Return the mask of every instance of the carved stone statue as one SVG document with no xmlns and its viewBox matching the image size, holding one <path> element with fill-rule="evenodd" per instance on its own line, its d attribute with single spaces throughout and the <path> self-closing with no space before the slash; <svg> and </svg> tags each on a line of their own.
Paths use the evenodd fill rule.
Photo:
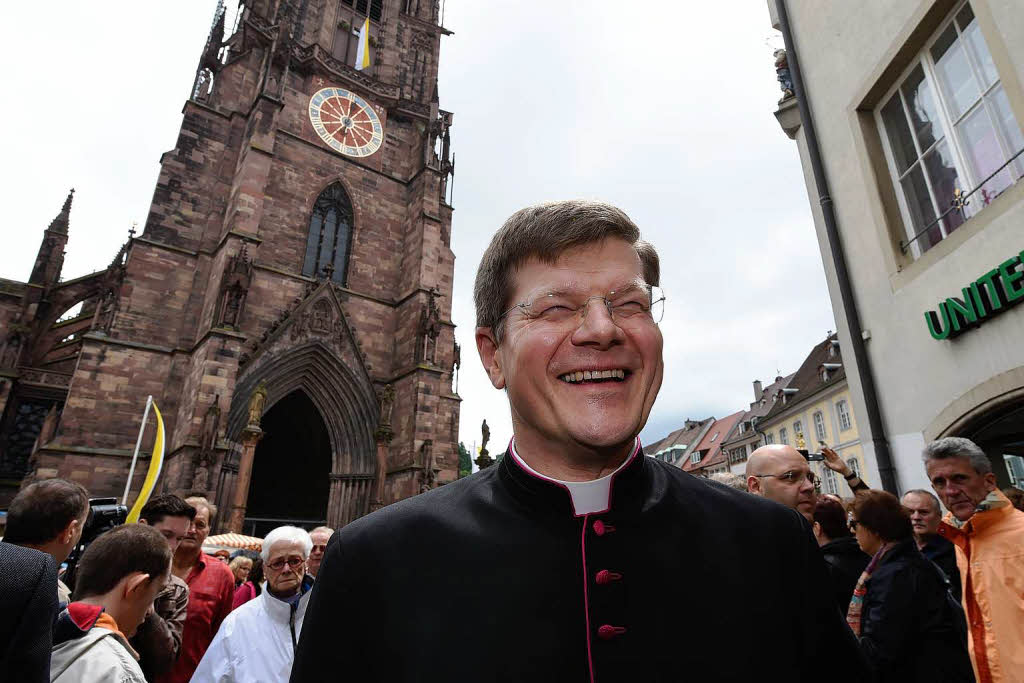
<svg viewBox="0 0 1024 683">
<path fill-rule="evenodd" d="M 266 402 L 267 396 L 267 391 L 265 382 L 261 382 L 251 396 L 248 407 L 248 426 L 259 427 Z"/>
<path fill-rule="evenodd" d="M 113 290 L 109 290 L 104 294 L 98 309 L 95 329 L 104 334 L 109 334 L 112 327 L 115 311 L 117 298 L 116 294 Z"/>
<path fill-rule="evenodd" d="M 393 385 L 387 384 L 381 390 L 378 397 L 380 405 L 380 424 L 383 426 L 390 426 L 393 405 L 395 396 Z"/>
<path fill-rule="evenodd" d="M 436 484 L 436 464 L 434 458 L 432 447 L 432 440 L 425 440 L 421 446 L 420 451 L 421 462 L 423 463 L 423 476 L 420 493 L 433 489 Z"/>
<path fill-rule="evenodd" d="M 243 289 L 233 285 L 227 292 L 222 323 L 223 326 L 233 328 L 237 327 L 241 310 L 241 306 L 245 293 Z"/>
<path fill-rule="evenodd" d="M 251 260 L 248 255 L 247 247 L 243 245 L 239 252 L 231 257 L 226 267 L 221 283 L 221 288 L 218 307 L 217 326 L 238 329 L 244 308 L 246 297 L 251 284 L 253 268 Z"/>
<path fill-rule="evenodd" d="M 196 459 L 192 488 L 197 491 L 207 491 L 209 487 L 209 480 L 216 456 L 215 450 L 221 412 L 219 404 L 219 395 L 216 395 L 214 401 L 208 408 L 203 418 L 200 429 L 199 448 Z"/>
<path fill-rule="evenodd" d="M 480 450 L 481 455 L 487 455 L 489 454 L 486 448 L 488 442 L 490 437 L 490 430 L 486 422 L 486 419 L 484 419 L 481 426 L 482 432 L 482 440 Z"/>
<path fill-rule="evenodd" d="M 417 361 L 434 364 L 437 339 L 440 333 L 440 313 L 437 303 L 437 298 L 441 295 L 435 286 L 429 292 L 429 299 L 427 305 L 421 311 L 419 330 Z"/>
<path fill-rule="evenodd" d="M 788 65 L 788 61 L 787 54 L 785 49 L 779 49 L 774 51 L 775 65 L 777 75 L 777 79 L 780 85 L 783 95 L 779 102 L 793 96 L 794 96 L 793 85 L 790 71 Z"/>
</svg>

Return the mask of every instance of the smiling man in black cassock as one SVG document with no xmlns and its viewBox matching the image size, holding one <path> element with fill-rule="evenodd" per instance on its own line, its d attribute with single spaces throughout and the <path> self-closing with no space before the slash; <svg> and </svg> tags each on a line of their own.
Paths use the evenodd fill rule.
<svg viewBox="0 0 1024 683">
<path fill-rule="evenodd" d="M 385 508 L 346 526 L 331 538 L 313 590 L 295 660 L 291 681 L 525 681 L 595 682 L 813 680 L 827 673 L 829 681 L 864 681 L 855 640 L 832 601 L 823 562 L 803 517 L 781 505 L 715 484 L 643 455 L 638 439 L 661 385 L 663 369 L 658 255 L 623 211 L 599 202 L 571 201 L 529 207 L 509 217 L 484 254 L 475 283 L 478 352 L 493 386 L 507 391 L 515 436 L 500 463 L 480 473 Z"/>
</svg>

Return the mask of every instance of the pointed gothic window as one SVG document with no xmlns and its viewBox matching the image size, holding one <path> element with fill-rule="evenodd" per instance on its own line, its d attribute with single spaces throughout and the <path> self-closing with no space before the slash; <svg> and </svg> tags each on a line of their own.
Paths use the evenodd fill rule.
<svg viewBox="0 0 1024 683">
<path fill-rule="evenodd" d="M 338 284 L 345 285 L 353 221 L 353 210 L 347 194 L 340 183 L 334 183 L 321 194 L 314 205 L 309 224 L 308 238 L 302 274 L 308 277 L 317 277 L 332 270 L 331 279 Z"/>
</svg>

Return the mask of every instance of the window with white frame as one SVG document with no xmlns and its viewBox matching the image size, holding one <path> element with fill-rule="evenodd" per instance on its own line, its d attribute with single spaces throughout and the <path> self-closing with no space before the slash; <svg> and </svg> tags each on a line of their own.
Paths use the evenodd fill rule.
<svg viewBox="0 0 1024 683">
<path fill-rule="evenodd" d="M 798 439 L 803 436 L 802 420 L 798 420 L 793 423 L 792 427 L 795 439 Z"/>
<path fill-rule="evenodd" d="M 845 400 L 840 400 L 836 405 L 840 430 L 843 431 L 849 430 L 852 426 L 852 422 L 849 410 L 848 402 Z"/>
<path fill-rule="evenodd" d="M 852 457 L 847 460 L 847 464 L 852 472 L 858 477 L 861 477 L 861 468 L 859 459 L 855 457 Z"/>
<path fill-rule="evenodd" d="M 779 443 L 788 445 L 788 435 L 786 427 L 780 427 L 779 432 Z"/>
<path fill-rule="evenodd" d="M 835 471 L 824 467 L 824 487 L 827 493 L 838 495 L 838 486 Z"/>
<path fill-rule="evenodd" d="M 765 434 L 765 443 L 768 444 L 774 444 L 775 442 L 774 438 L 774 434 L 770 432 L 766 433 Z"/>
<path fill-rule="evenodd" d="M 702 458 L 700 451 L 694 451 L 691 456 L 691 463 L 696 464 L 700 462 Z"/>
<path fill-rule="evenodd" d="M 819 441 L 826 441 L 826 433 L 823 414 L 820 410 L 814 413 L 813 418 L 816 436 Z"/>
<path fill-rule="evenodd" d="M 888 162 L 898 196 L 907 234 L 903 244 L 909 243 L 915 257 L 931 248 L 1024 175 L 1024 136 L 1012 110 L 969 2 L 958 7 L 922 50 L 876 111 Z M 966 194 L 977 188 L 963 208 L 950 210 L 959 192 Z"/>
</svg>

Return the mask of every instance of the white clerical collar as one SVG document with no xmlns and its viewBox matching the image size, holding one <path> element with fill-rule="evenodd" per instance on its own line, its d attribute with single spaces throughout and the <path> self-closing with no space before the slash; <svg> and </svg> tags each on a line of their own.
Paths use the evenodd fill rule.
<svg viewBox="0 0 1024 683">
<path fill-rule="evenodd" d="M 638 438 L 632 452 L 615 471 L 598 479 L 580 482 L 564 481 L 552 478 L 535 471 L 518 455 L 513 438 L 510 448 L 510 452 L 517 464 L 533 476 L 559 485 L 567 489 L 571 497 L 576 516 L 582 516 L 588 514 L 605 512 L 610 508 L 611 502 L 610 498 L 612 481 L 615 475 L 623 469 L 636 457 L 640 447 Z"/>
</svg>

